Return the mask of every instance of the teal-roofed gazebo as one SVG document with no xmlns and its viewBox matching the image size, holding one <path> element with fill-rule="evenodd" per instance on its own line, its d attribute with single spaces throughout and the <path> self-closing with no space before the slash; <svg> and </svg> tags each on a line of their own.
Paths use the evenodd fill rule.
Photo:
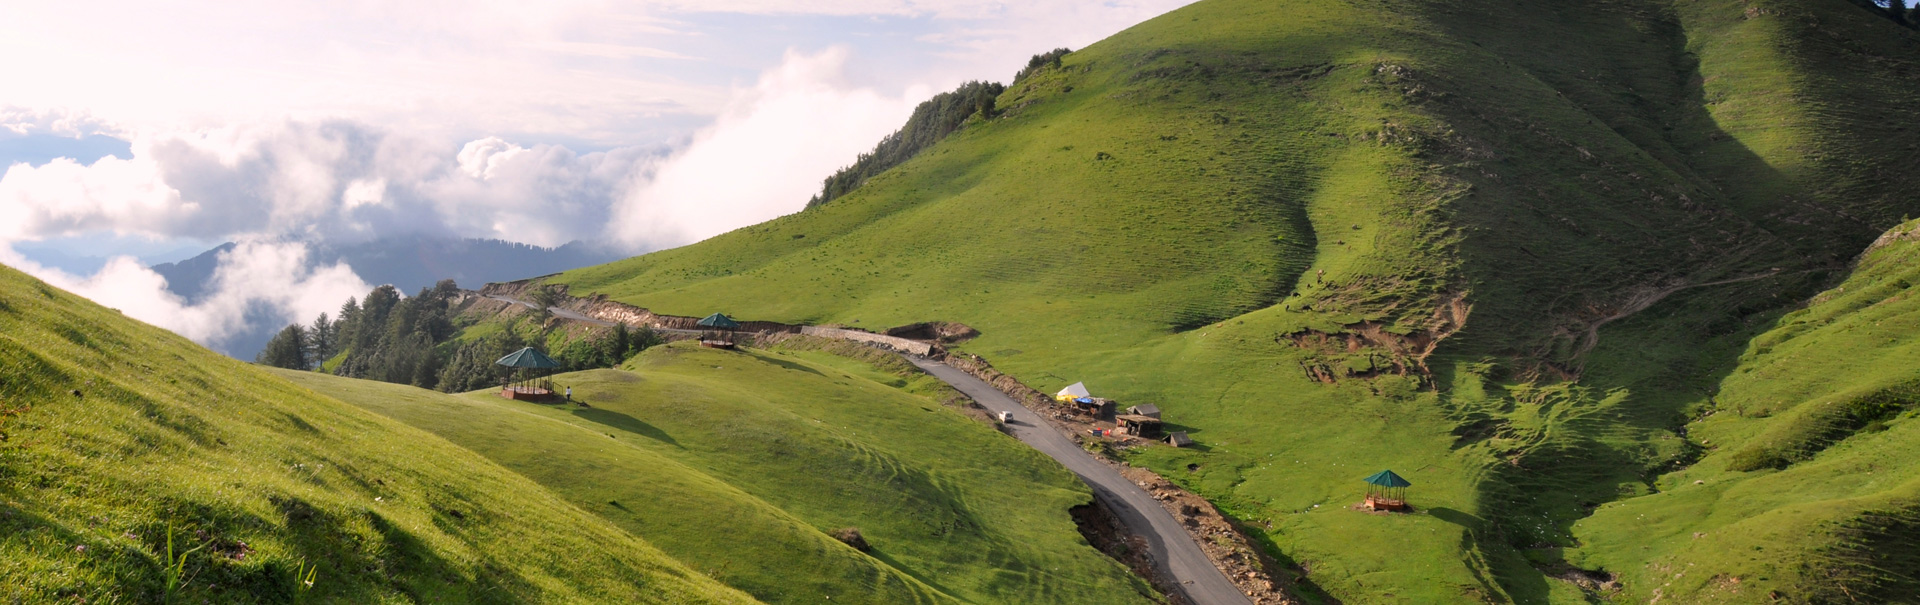
<svg viewBox="0 0 1920 605">
<path fill-rule="evenodd" d="M 1368 486 L 1364 505 L 1368 510 L 1383 511 L 1405 511 L 1411 509 L 1406 500 L 1406 492 L 1412 483 L 1390 470 L 1383 470 L 1364 479 Z"/>
<path fill-rule="evenodd" d="M 543 400 L 553 397 L 553 389 L 551 381 L 548 377 L 553 370 L 560 368 L 561 364 L 542 352 L 531 347 L 526 347 L 507 355 L 496 361 L 496 365 L 508 368 L 506 376 L 504 376 L 501 395 L 509 399 L 528 400 Z"/>
<path fill-rule="evenodd" d="M 730 349 L 735 347 L 734 334 L 742 325 L 722 313 L 715 313 L 698 321 L 697 325 L 704 329 L 699 340 L 703 347 Z"/>
</svg>

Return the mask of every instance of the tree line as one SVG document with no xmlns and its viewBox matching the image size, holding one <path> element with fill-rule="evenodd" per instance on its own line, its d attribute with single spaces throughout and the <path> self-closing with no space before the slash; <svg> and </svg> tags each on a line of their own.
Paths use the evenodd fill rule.
<svg viewBox="0 0 1920 605">
<path fill-rule="evenodd" d="M 842 168 L 824 180 L 821 192 L 812 197 L 806 205 L 810 208 L 829 202 L 854 190 L 870 179 L 910 159 L 961 128 L 974 115 L 988 120 L 1000 114 L 995 103 L 1008 86 L 993 82 L 969 81 L 950 91 L 941 93 L 917 106 L 903 127 L 882 139 L 871 152 L 861 154 L 852 165 Z M 1027 66 L 1017 73 L 1015 83 L 1042 69 L 1059 67 L 1068 49 L 1060 48 L 1033 57 Z"/>
<path fill-rule="evenodd" d="M 322 312 L 311 324 L 290 324 L 277 333 L 255 360 L 260 364 L 292 369 L 326 369 L 336 375 L 410 385 L 456 393 L 499 385 L 506 371 L 493 362 L 525 346 L 540 348 L 555 338 L 544 320 L 534 336 L 523 336 L 512 327 L 481 337 L 459 342 L 462 320 L 453 314 L 452 302 L 461 292 L 453 280 L 443 280 L 409 298 L 388 284 L 376 288 L 361 299 L 348 299 L 335 317 Z M 616 366 L 640 351 L 663 341 L 650 329 L 631 330 L 622 324 L 611 329 L 597 330 L 582 338 L 564 338 L 555 350 L 545 351 L 569 371 Z M 543 310 L 538 318 L 548 319 Z"/>
</svg>

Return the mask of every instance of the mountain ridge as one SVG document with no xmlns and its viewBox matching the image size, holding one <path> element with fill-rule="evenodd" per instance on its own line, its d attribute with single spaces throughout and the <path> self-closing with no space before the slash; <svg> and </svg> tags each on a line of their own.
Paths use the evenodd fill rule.
<svg viewBox="0 0 1920 605">
<path fill-rule="evenodd" d="M 699 316 L 719 307 L 742 319 L 877 326 L 951 320 L 982 332 L 960 347 L 1042 391 L 1080 380 L 1120 400 L 1151 401 L 1210 450 L 1143 449 L 1129 458 L 1180 482 L 1244 522 L 1260 522 L 1278 557 L 1312 563 L 1309 578 L 1343 600 L 1388 592 L 1417 600 L 1587 600 L 1604 590 L 1567 572 L 1575 525 L 1599 504 L 1656 492 L 1660 476 L 1693 463 L 1704 448 L 1687 431 L 1748 338 L 1847 274 L 1852 257 L 1919 204 L 1905 124 L 1920 123 L 1920 57 L 1914 32 L 1846 1 L 1605 1 L 1576 6 L 1497 0 L 1263 3 L 1208 0 L 1179 9 L 1065 56 L 1001 93 L 998 115 L 967 126 L 831 203 L 676 249 L 568 272 L 548 281 L 662 313 Z M 1379 467 L 1408 469 L 1432 514 L 1378 522 L 1323 511 Z"/>
</svg>

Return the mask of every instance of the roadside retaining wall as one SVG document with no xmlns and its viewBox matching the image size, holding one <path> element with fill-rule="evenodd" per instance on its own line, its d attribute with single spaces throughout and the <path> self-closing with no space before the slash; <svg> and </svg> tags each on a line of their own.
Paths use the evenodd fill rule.
<svg viewBox="0 0 1920 605">
<path fill-rule="evenodd" d="M 697 317 L 662 315 L 646 309 L 610 300 L 602 294 L 584 298 L 565 296 L 558 306 L 596 320 L 671 330 L 701 330 Z M 738 331 L 745 333 L 797 333 L 826 338 L 868 343 L 915 355 L 930 356 L 939 350 L 935 343 L 851 329 L 796 325 L 763 321 L 741 321 Z M 525 291 L 534 284 L 527 279 L 519 282 L 489 283 L 478 292 L 484 296 L 501 296 L 525 301 Z M 914 325 L 937 333 L 932 324 Z M 971 330 L 960 325 L 959 329 Z"/>
<path fill-rule="evenodd" d="M 801 334 L 820 337 L 877 344 L 903 352 L 923 356 L 930 356 L 935 349 L 932 343 L 855 330 L 810 326 L 803 326 L 799 329 Z"/>
</svg>

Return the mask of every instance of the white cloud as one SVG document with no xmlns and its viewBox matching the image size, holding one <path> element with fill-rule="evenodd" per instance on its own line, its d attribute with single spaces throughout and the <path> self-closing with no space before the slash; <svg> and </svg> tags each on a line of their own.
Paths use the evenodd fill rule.
<svg viewBox="0 0 1920 605">
<path fill-rule="evenodd" d="M 76 138 L 98 133 L 113 133 L 117 130 L 112 124 L 81 109 L 65 108 L 48 108 L 38 109 L 9 105 L 0 105 L 0 129 L 14 135 L 47 134 Z"/>
<path fill-rule="evenodd" d="M 115 229 L 121 225 L 165 226 L 187 205 L 163 180 L 154 161 L 136 156 L 132 161 L 106 156 L 88 167 L 62 157 L 40 167 L 23 164 L 12 165 L 0 179 L 0 241 L 14 241 L 67 233 Z"/>
<path fill-rule="evenodd" d="M 132 158 L 12 166 L 0 178 L 0 260 L 205 343 L 232 337 L 252 304 L 303 321 L 365 287 L 344 265 L 302 273 L 293 239 L 339 242 L 406 232 L 504 239 L 543 246 L 606 236 L 639 251 L 677 245 L 799 210 L 825 177 L 902 124 L 916 102 L 968 79 L 1006 80 L 1032 54 L 1062 45 L 1076 48 L 1181 4 L 1186 0 L 1039 1 L 967 0 L 859 0 L 801 3 L 754 0 L 391 2 L 352 0 L 330 3 L 78 1 L 10 4 L 0 26 L 0 70 L 0 135 L 107 133 L 133 142 Z M 96 275 L 81 278 L 31 266 L 11 250 L 12 243 L 103 232 L 152 238 L 247 242 L 223 262 L 218 294 L 194 306 L 164 293 L 155 274 L 119 258 Z M 877 17 L 870 19 L 777 21 L 785 15 Z M 832 29 L 868 27 L 860 36 Z M 716 12 L 757 17 L 714 19 Z"/>
<path fill-rule="evenodd" d="M 580 155 L 560 145 L 519 146 L 496 138 L 468 142 L 457 155 L 457 169 L 423 184 L 413 195 L 435 201 L 436 212 L 445 219 L 451 232 L 470 237 L 487 237 L 547 246 L 559 245 L 575 239 L 598 240 L 611 219 L 617 200 L 649 176 L 659 154 L 636 146 Z"/>
<path fill-rule="evenodd" d="M 656 155 L 635 147 L 581 155 L 558 145 L 519 146 L 494 137 L 471 142 L 454 154 L 448 146 L 358 123 L 334 121 L 318 123 L 295 122 L 135 137 L 133 159 L 104 158 L 89 167 L 61 159 L 42 166 L 14 165 L 0 179 L 0 243 L 100 232 L 216 241 L 246 236 L 289 237 L 345 242 L 406 233 L 503 239 L 552 247 L 577 239 L 594 239 L 604 230 L 614 204 L 648 168 Z"/>
<path fill-rule="evenodd" d="M 744 72 L 770 64 L 781 47 L 819 48 L 859 37 L 832 29 L 854 27 L 853 21 L 819 21 L 783 28 L 788 40 L 713 39 L 720 36 L 766 36 L 766 29 L 745 29 L 719 15 L 884 18 L 891 28 L 925 34 L 863 45 L 863 51 L 921 57 L 903 73 L 877 75 L 876 82 L 939 84 L 1006 76 L 1028 55 L 1059 46 L 1078 47 L 1183 4 L 1187 0 L 1039 0 L 849 0 L 826 2 L 747 0 L 388 2 L 357 0 L 329 3 L 99 0 L 9 3 L 0 35 L 0 82 L 8 83 L 0 105 L 75 116 L 132 129 L 187 130 L 286 120 L 355 120 L 431 137 L 473 138 L 487 134 L 559 135 L 604 146 L 657 143 L 725 109 L 730 86 Z M 20 121 L 0 109 L 0 127 Z"/>
<path fill-rule="evenodd" d="M 25 271 L 53 285 L 201 343 L 218 348 L 246 330 L 249 317 L 276 325 L 308 320 L 322 312 L 335 311 L 343 300 L 365 294 L 371 287 L 359 279 L 344 263 L 312 270 L 306 266 L 307 246 L 301 243 L 248 241 L 221 255 L 208 295 L 192 306 L 165 289 L 166 280 L 131 257 L 115 257 L 97 274 L 83 278 L 44 268 L 0 247 L 0 261 Z"/>
<path fill-rule="evenodd" d="M 216 241 L 242 236 L 350 241 L 406 233 L 494 238 L 546 246 L 610 237 L 637 252 L 685 243 L 799 210 L 824 178 L 903 123 L 914 105 L 933 91 L 920 86 L 895 95 L 850 85 L 844 72 L 850 51 L 837 47 L 815 54 L 791 52 L 753 86 L 733 91 L 734 100 L 715 122 L 669 156 L 635 146 L 584 154 L 554 144 L 523 146 L 495 136 L 469 141 L 450 154 L 450 146 L 357 122 L 294 122 L 134 136 L 133 159 L 105 158 L 88 167 L 64 159 L 41 166 L 15 165 L 0 180 L 0 243 L 101 231 Z"/>
<path fill-rule="evenodd" d="M 605 2 L 444 2 L 232 3 L 207 0 L 163 3 L 78 0 L 53 3 L 10 3 L 0 26 L 0 53 L 14 59 L 0 63 L 0 82 L 8 82 L 2 104 L 86 113 L 111 122 L 164 129 L 217 127 L 240 122 L 349 118 L 438 136 L 477 132 L 562 132 L 608 143 L 634 139 L 633 111 L 701 115 L 724 102 L 724 89 L 679 81 L 663 63 L 690 60 L 655 43 L 683 38 L 671 21 L 649 16 L 649 7 Z"/>
<path fill-rule="evenodd" d="M 781 66 L 764 74 L 754 88 L 738 92 L 735 103 L 710 126 L 697 133 L 690 144 L 663 161 L 649 182 L 631 192 L 616 212 L 615 237 L 635 248 L 675 246 L 799 210 L 828 174 L 848 164 L 905 121 L 915 104 L 929 96 L 932 91 L 919 86 L 898 96 L 847 86 L 843 72 L 849 53 L 842 47 L 811 55 L 789 51 Z"/>
</svg>

